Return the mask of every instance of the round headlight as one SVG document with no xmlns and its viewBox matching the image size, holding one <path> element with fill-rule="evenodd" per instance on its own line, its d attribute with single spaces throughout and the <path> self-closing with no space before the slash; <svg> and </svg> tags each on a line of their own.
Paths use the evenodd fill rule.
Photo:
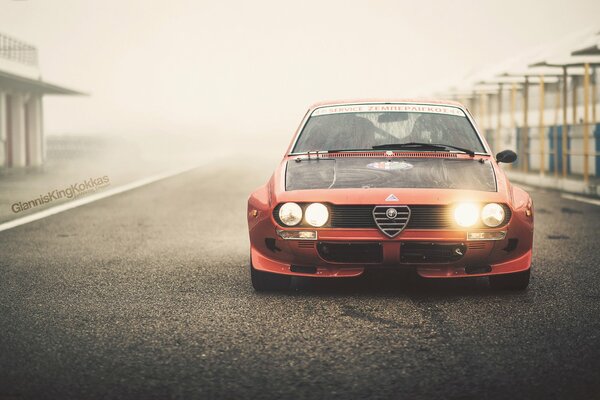
<svg viewBox="0 0 600 400">
<path fill-rule="evenodd" d="M 302 209 L 298 204 L 289 202 L 291 203 L 286 203 L 281 206 L 279 210 L 279 218 L 285 225 L 290 226 L 294 226 L 298 224 L 302 219 Z"/>
<path fill-rule="evenodd" d="M 469 203 L 463 203 L 456 206 L 454 210 L 454 217 L 457 224 L 462 227 L 469 227 L 474 225 L 478 222 L 479 218 L 480 208 L 477 204 Z"/>
<path fill-rule="evenodd" d="M 489 203 L 482 208 L 481 214 L 481 218 L 484 224 L 489 227 L 496 227 L 500 225 L 504 220 L 505 216 L 505 212 L 502 206 L 498 204 L 494 203 Z"/>
<path fill-rule="evenodd" d="M 312 226 L 317 227 L 321 227 L 326 223 L 329 218 L 329 214 L 328 210 L 326 206 L 320 203 L 311 203 L 306 209 L 305 214 L 305 218 L 306 222 Z"/>
</svg>

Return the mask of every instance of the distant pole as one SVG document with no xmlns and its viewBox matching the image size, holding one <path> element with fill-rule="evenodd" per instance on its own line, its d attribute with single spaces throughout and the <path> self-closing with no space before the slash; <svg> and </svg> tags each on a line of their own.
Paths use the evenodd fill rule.
<svg viewBox="0 0 600 400">
<path fill-rule="evenodd" d="M 529 131 L 528 120 L 528 112 L 529 90 L 529 83 L 528 76 L 525 76 L 525 81 L 523 85 L 523 123 L 521 139 L 522 146 L 523 162 L 523 171 L 528 173 L 528 135 Z"/>
<path fill-rule="evenodd" d="M 577 120 L 577 77 L 573 77 L 572 98 L 572 117 L 573 125 L 576 125 L 578 121 Z"/>
<path fill-rule="evenodd" d="M 539 135 L 540 157 L 540 174 L 543 175 L 545 174 L 545 137 L 544 114 L 545 106 L 544 102 L 545 98 L 545 89 L 544 76 L 540 74 L 540 91 L 539 95 L 540 99 L 539 108 Z"/>
<path fill-rule="evenodd" d="M 500 147 L 502 122 L 503 102 L 503 84 L 500 82 L 499 86 L 497 98 L 498 103 L 497 106 L 497 122 L 496 135 L 494 140 L 495 146 L 495 152 L 500 151 L 501 145 Z"/>
<path fill-rule="evenodd" d="M 592 121 L 594 125 L 594 130 L 597 123 L 596 107 L 597 103 L 597 79 L 596 68 L 595 64 L 592 68 L 592 77 L 591 75 L 592 85 L 591 87 L 592 91 L 592 99 L 591 103 L 592 113 Z"/>
<path fill-rule="evenodd" d="M 559 115 L 559 111 L 561 99 L 560 92 L 561 94 L 561 80 L 559 79 L 557 83 L 556 91 L 555 104 L 554 122 L 553 127 L 553 139 L 554 147 L 553 145 L 554 168 L 553 172 L 555 177 L 558 177 L 558 131 Z"/>
<path fill-rule="evenodd" d="M 586 185 L 589 181 L 589 166 L 588 162 L 589 158 L 589 100 L 590 78 L 590 68 L 588 63 L 584 63 L 584 80 L 583 84 L 584 98 L 584 105 L 583 128 L 584 161 L 583 178 Z"/>
<path fill-rule="evenodd" d="M 511 129 L 515 130 L 516 126 L 516 115 L 515 117 L 516 109 L 516 95 L 517 87 L 515 82 L 511 86 L 510 108 L 511 110 Z"/>
<path fill-rule="evenodd" d="M 567 163 L 568 151 L 567 147 L 568 143 L 567 138 L 567 129 L 568 131 L 567 118 L 568 93 L 567 82 L 568 76 L 567 71 L 567 67 L 563 65 L 563 118 L 562 141 L 562 177 L 565 178 L 567 174 Z"/>
<path fill-rule="evenodd" d="M 484 93 L 483 96 L 483 104 L 485 104 L 485 126 L 488 128 L 485 130 L 490 131 L 492 128 L 492 96 L 488 93 Z M 488 140 L 493 139 L 493 137 L 489 137 L 491 138 L 485 138 Z"/>
<path fill-rule="evenodd" d="M 516 83 L 512 83 L 511 87 L 510 104 L 510 109 L 511 131 L 511 145 L 512 143 L 512 138 L 515 137 L 515 145 L 517 151 L 519 145 L 516 141 L 516 114 L 515 116 L 516 110 L 516 95 L 517 87 Z M 511 168 L 513 164 L 508 164 L 509 168 Z"/>
<path fill-rule="evenodd" d="M 577 118 L 577 102 L 578 104 L 577 93 L 578 80 L 577 76 L 573 76 L 572 81 L 573 81 L 572 90 L 571 95 L 572 93 L 572 120 L 573 126 L 572 128 L 575 135 L 575 128 L 578 123 Z M 571 157 L 576 156 L 570 149 L 568 153 Z"/>
</svg>

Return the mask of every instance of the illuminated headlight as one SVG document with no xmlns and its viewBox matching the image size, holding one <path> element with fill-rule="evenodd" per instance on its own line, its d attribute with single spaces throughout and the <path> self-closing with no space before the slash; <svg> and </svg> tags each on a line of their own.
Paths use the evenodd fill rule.
<svg viewBox="0 0 600 400">
<path fill-rule="evenodd" d="M 289 202 L 291 203 L 286 203 L 281 206 L 279 210 L 279 218 L 281 222 L 288 226 L 294 226 L 298 224 L 302 219 L 302 209 L 298 204 Z"/>
<path fill-rule="evenodd" d="M 462 227 L 469 227 L 474 225 L 479 221 L 480 208 L 477 204 L 469 203 L 461 203 L 456 206 L 454 210 L 454 217 L 457 224 Z"/>
<path fill-rule="evenodd" d="M 324 225 L 328 221 L 329 217 L 329 213 L 327 207 L 320 203 L 312 203 L 306 208 L 305 213 L 305 218 L 306 222 L 312 226 L 316 227 L 320 227 Z"/>
<path fill-rule="evenodd" d="M 489 227 L 496 227 L 500 225 L 504 220 L 505 216 L 505 212 L 502 206 L 498 204 L 494 203 L 489 203 L 482 208 L 481 214 L 481 218 L 484 224 Z"/>
</svg>

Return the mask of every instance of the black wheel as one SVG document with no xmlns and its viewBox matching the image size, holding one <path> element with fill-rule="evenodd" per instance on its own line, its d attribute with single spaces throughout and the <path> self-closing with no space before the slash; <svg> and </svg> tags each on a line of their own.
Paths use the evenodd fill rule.
<svg viewBox="0 0 600 400">
<path fill-rule="evenodd" d="M 289 288 L 291 281 L 291 276 L 271 273 L 256 270 L 253 266 L 251 261 L 250 263 L 251 279 L 253 287 L 256 291 L 281 291 L 286 290 Z"/>
<path fill-rule="evenodd" d="M 494 289 L 503 290 L 524 290 L 528 287 L 530 279 L 530 268 L 525 271 L 509 274 L 493 275 L 489 277 L 490 286 Z"/>
</svg>

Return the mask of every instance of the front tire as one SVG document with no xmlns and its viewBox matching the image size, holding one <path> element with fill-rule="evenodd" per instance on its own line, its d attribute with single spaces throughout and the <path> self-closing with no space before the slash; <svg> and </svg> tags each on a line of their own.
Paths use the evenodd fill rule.
<svg viewBox="0 0 600 400">
<path fill-rule="evenodd" d="M 528 270 L 515 273 L 497 275 L 493 275 L 489 277 L 490 285 L 492 289 L 501 290 L 524 290 L 528 287 L 530 279 L 530 269 L 526 269 Z"/>
<path fill-rule="evenodd" d="M 257 270 L 253 267 L 251 260 L 250 262 L 250 268 L 252 285 L 255 290 L 260 292 L 265 291 L 281 291 L 289 289 L 291 282 L 291 276 L 271 273 Z"/>
</svg>

